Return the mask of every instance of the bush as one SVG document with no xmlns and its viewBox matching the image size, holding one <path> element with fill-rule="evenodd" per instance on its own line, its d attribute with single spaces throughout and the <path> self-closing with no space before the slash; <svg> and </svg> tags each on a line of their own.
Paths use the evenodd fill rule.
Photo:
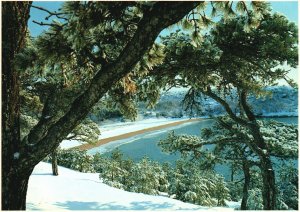
<svg viewBox="0 0 300 212">
<path fill-rule="evenodd" d="M 169 194 L 173 195 L 175 194 L 176 198 L 182 201 L 189 202 L 196 204 L 207 206 L 214 206 L 225 205 L 225 200 L 230 200 L 229 188 L 227 188 L 223 178 L 211 171 L 202 171 L 199 168 L 200 164 L 196 162 L 193 163 L 179 160 L 181 161 L 177 161 L 175 170 L 173 172 L 173 177 L 171 178 L 170 185 Z"/>
<path fill-rule="evenodd" d="M 247 204 L 247 208 L 251 210 L 262 210 L 263 208 L 263 203 L 261 189 L 257 188 L 254 188 L 249 190 L 249 194 Z"/>
<path fill-rule="evenodd" d="M 75 170 L 77 170 L 81 172 L 95 172 L 95 171 L 92 164 L 93 160 L 93 156 L 88 155 L 86 151 L 78 150 L 63 150 L 59 149 L 57 152 L 57 161 L 58 165 Z M 44 159 L 44 161 L 49 162 L 51 162 L 51 158 L 52 157 L 48 156 Z"/>
</svg>

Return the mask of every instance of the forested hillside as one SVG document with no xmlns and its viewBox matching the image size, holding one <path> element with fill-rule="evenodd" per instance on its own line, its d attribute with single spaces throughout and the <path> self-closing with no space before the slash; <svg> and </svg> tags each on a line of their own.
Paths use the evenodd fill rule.
<svg viewBox="0 0 300 212">
<path fill-rule="evenodd" d="M 140 103 L 140 113 L 146 116 L 167 117 L 176 117 L 176 118 L 190 115 L 195 116 L 214 116 L 221 115 L 226 113 L 223 107 L 215 101 L 208 97 L 199 97 L 199 107 L 194 109 L 192 113 L 183 106 L 183 102 L 186 91 L 169 91 L 164 93 L 163 93 L 158 103 L 155 108 L 149 111 L 149 110 L 145 108 L 145 104 Z M 253 95 L 249 95 L 249 102 L 257 116 L 298 116 L 298 90 L 287 86 L 275 86 L 264 89 L 269 92 L 269 96 L 258 98 Z M 232 91 L 232 98 L 227 98 L 233 105 L 236 101 L 235 91 Z"/>
</svg>

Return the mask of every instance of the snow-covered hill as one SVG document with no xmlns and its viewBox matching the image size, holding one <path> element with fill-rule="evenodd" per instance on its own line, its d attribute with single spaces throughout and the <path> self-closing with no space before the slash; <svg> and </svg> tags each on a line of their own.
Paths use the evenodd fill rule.
<svg viewBox="0 0 300 212">
<path fill-rule="evenodd" d="M 238 203 L 229 202 L 230 208 L 217 207 L 215 208 L 209 208 L 182 202 L 177 200 L 161 196 L 154 196 L 137 193 L 133 193 L 117 189 L 104 184 L 99 179 L 99 175 L 95 173 L 82 173 L 68 169 L 63 167 L 59 167 L 59 176 L 53 176 L 51 173 L 51 164 L 40 162 L 35 168 L 30 178 L 29 182 L 27 198 L 27 210 L 51 210 L 55 211 L 60 210 L 208 210 L 206 209 L 221 211 L 228 210 L 232 211 L 234 207 L 238 207 Z"/>
<path fill-rule="evenodd" d="M 287 86 L 274 86 L 265 88 L 265 90 L 269 91 L 272 95 L 266 97 L 258 98 L 252 95 L 249 96 L 248 101 L 252 108 L 255 114 L 259 116 L 298 116 L 298 92 L 297 90 Z M 182 107 L 182 101 L 187 90 L 170 90 L 170 91 L 163 93 L 158 103 L 155 108 L 152 112 L 156 114 L 156 116 L 173 117 L 181 117 L 189 114 L 189 112 L 185 112 Z M 201 110 L 198 114 L 194 112 L 194 116 L 217 116 L 226 113 L 223 107 L 211 98 L 206 97 L 202 96 L 204 97 L 197 100 L 200 102 Z M 237 99 L 234 99 L 234 95 L 235 91 L 233 89 L 232 94 L 233 92 L 232 99 L 230 96 L 227 100 L 235 111 L 234 107 L 236 106 Z M 141 106 L 141 111 L 144 111 L 144 114 L 150 112 Z"/>
</svg>

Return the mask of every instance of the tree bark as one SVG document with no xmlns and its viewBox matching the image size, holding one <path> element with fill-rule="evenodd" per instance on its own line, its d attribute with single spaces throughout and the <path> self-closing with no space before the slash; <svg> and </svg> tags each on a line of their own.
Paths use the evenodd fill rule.
<svg viewBox="0 0 300 212">
<path fill-rule="evenodd" d="M 233 182 L 234 178 L 234 165 L 232 165 L 231 168 L 231 182 Z"/>
<path fill-rule="evenodd" d="M 248 190 L 249 192 L 250 182 L 250 170 L 249 165 L 247 160 L 243 160 L 243 168 L 244 178 L 243 195 L 241 205 L 241 210 L 247 210 Z"/>
<path fill-rule="evenodd" d="M 275 177 L 275 173 L 272 167 L 271 160 L 267 157 L 261 157 L 261 172 L 263 179 L 263 191 L 262 189 L 263 200 L 264 210 L 275 210 L 276 208 L 276 194 Z"/>
<path fill-rule="evenodd" d="M 52 172 L 54 176 L 58 176 L 58 171 L 57 156 L 57 149 L 55 150 L 51 153 L 52 171 Z"/>
<path fill-rule="evenodd" d="M 2 181 L 2 210 L 25 210 L 26 208 L 26 197 L 28 185 L 29 178 L 32 171 L 33 170 L 28 170 L 23 173 L 12 171 L 12 173 L 8 174 L 5 173 L 5 178 L 7 178 Z"/>
<path fill-rule="evenodd" d="M 18 73 L 14 66 L 15 56 L 23 46 L 25 41 L 27 28 L 27 22 L 29 18 L 29 14 L 31 2 L 2 2 L 2 210 L 25 210 L 26 206 L 26 195 L 29 177 L 33 169 L 34 168 L 22 168 L 27 165 L 21 162 L 23 156 L 21 152 L 20 131 L 20 124 L 19 120 L 20 116 L 20 106 L 19 89 L 20 83 Z"/>
</svg>

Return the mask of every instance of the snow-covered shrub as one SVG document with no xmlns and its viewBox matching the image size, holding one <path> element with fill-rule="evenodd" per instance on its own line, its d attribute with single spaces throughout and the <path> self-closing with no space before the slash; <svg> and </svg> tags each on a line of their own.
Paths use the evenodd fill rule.
<svg viewBox="0 0 300 212">
<path fill-rule="evenodd" d="M 262 210 L 263 208 L 262 192 L 261 189 L 257 188 L 254 188 L 249 190 L 249 194 L 247 204 L 247 208 L 250 210 Z"/>
<path fill-rule="evenodd" d="M 101 173 L 105 170 L 108 163 L 109 163 L 109 159 L 104 157 L 99 153 L 95 153 L 97 154 L 93 155 L 92 165 L 94 170 L 95 170 L 96 173 Z"/>
<path fill-rule="evenodd" d="M 263 136 L 273 155 L 276 156 L 290 158 L 297 158 L 298 156 L 298 139 L 297 126 L 278 122 L 274 121 L 270 121 L 266 122 L 260 122 L 261 127 L 261 131 Z"/>
<path fill-rule="evenodd" d="M 220 206 L 224 206 L 226 205 L 225 200 L 231 200 L 230 191 L 227 186 L 226 182 L 225 182 L 223 177 L 219 175 L 217 175 L 216 178 L 216 180 L 213 195 L 217 200 L 217 205 Z"/>
<path fill-rule="evenodd" d="M 115 149 L 112 153 L 110 158 L 105 158 L 103 157 L 99 154 L 95 154 L 94 157 L 94 169 L 99 173 L 100 173 L 99 177 L 104 180 L 103 181 L 103 182 L 111 186 L 122 189 L 127 190 L 129 186 L 133 184 L 131 178 L 130 180 L 131 171 L 132 173 L 133 161 L 130 159 L 123 159 L 123 155 L 120 151 L 119 149 Z"/>
<path fill-rule="evenodd" d="M 233 182 L 229 181 L 231 182 L 227 182 L 227 187 L 229 190 L 229 191 L 232 201 L 236 201 L 236 202 L 242 199 L 243 183 L 243 181 L 238 182 L 236 181 L 231 181 Z"/>
<path fill-rule="evenodd" d="M 125 190 L 124 187 L 124 185 L 118 182 L 114 181 L 105 180 L 104 182 L 103 180 L 104 183 L 112 187 L 120 189 Z"/>
<path fill-rule="evenodd" d="M 284 207 L 283 203 L 290 209 L 298 210 L 298 170 L 295 165 L 296 164 L 290 163 L 286 164 L 282 164 L 281 168 L 282 169 L 278 170 L 279 175 L 277 179 L 277 183 L 278 189 L 280 193 L 279 205 L 283 205 Z M 285 209 L 287 208 L 282 208 Z"/>
<path fill-rule="evenodd" d="M 120 185 L 124 175 L 126 175 L 126 173 L 127 171 L 123 169 L 122 168 L 118 162 L 116 161 L 111 160 L 106 165 L 102 172 L 100 174 L 100 178 L 102 178 L 104 183 L 109 183 L 107 184 L 113 185 L 113 181 L 117 186 L 118 184 L 118 188 L 122 187 L 120 186 Z M 125 186 L 121 186 L 123 187 Z"/>
<path fill-rule="evenodd" d="M 198 162 L 190 162 L 179 160 L 181 161 L 177 161 L 176 167 L 173 173 L 173 177 L 170 183 L 169 195 L 175 195 L 175 198 L 183 201 L 201 205 L 210 206 L 225 205 L 225 200 L 230 200 L 229 188 L 227 188 L 223 178 L 213 172 L 209 171 L 200 171 Z"/>
<path fill-rule="evenodd" d="M 157 194 L 160 192 L 167 192 L 168 188 L 167 171 L 157 162 L 150 161 L 148 158 L 143 158 L 140 162 L 135 163 L 130 159 L 123 159 L 123 154 L 117 149 L 112 153 L 110 158 L 102 158 L 101 155 L 95 155 L 93 160 L 97 163 L 99 162 L 102 164 L 97 164 L 94 169 L 100 173 L 100 178 L 102 178 L 104 183 L 114 187 L 123 189 L 129 191 L 148 194 Z"/>
<path fill-rule="evenodd" d="M 78 150 L 58 150 L 57 159 L 58 165 L 73 169 L 73 170 L 77 170 L 81 172 L 94 172 L 94 169 L 92 165 L 93 157 L 89 155 L 88 155 L 86 151 Z"/>
<path fill-rule="evenodd" d="M 161 184 L 160 186 L 160 181 L 164 183 L 164 176 L 160 173 L 162 170 L 160 166 L 156 163 L 152 163 L 148 158 L 143 158 L 142 160 L 134 165 L 131 171 L 132 171 L 130 177 L 133 181 L 133 185 L 129 187 L 129 190 L 133 192 L 143 193 L 148 194 L 158 194 Z"/>
</svg>

